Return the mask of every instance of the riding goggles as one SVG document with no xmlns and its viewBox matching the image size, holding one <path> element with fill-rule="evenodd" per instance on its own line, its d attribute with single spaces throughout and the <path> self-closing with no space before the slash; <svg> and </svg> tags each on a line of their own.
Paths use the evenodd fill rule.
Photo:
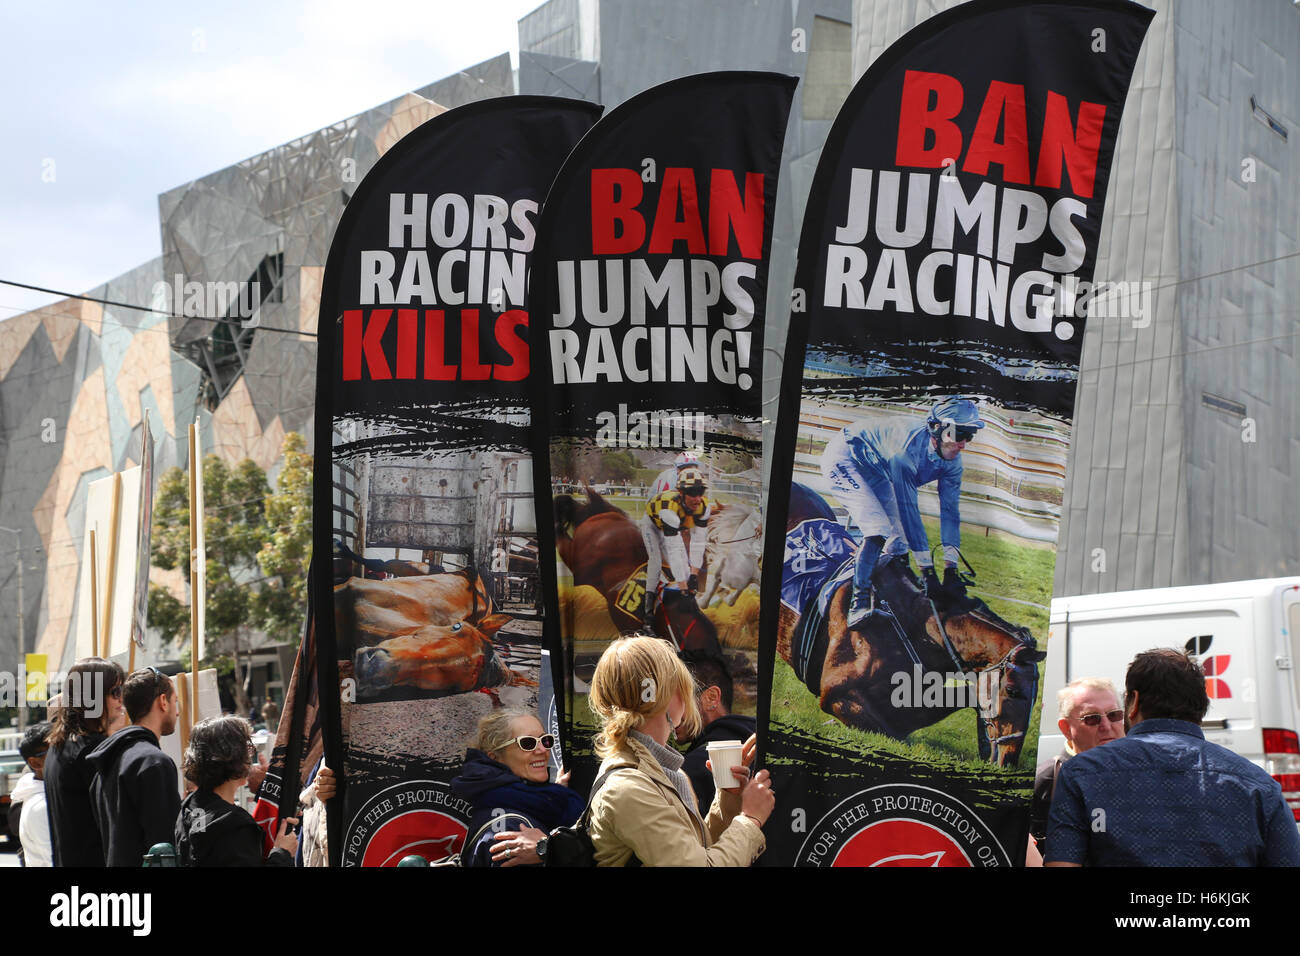
<svg viewBox="0 0 1300 956">
<path fill-rule="evenodd" d="M 1098 727 L 1104 714 L 1101 713 L 1089 713 L 1073 719 L 1078 720 L 1088 727 Z M 1122 721 L 1124 714 L 1123 710 L 1118 709 L 1107 712 L 1104 715 L 1110 723 L 1115 724 Z"/>
<path fill-rule="evenodd" d="M 554 735 L 548 733 L 541 736 L 527 735 L 517 737 L 512 742 L 517 744 L 522 751 L 527 752 L 531 752 L 535 750 L 539 743 L 544 750 L 551 750 L 555 745 L 556 741 Z"/>
</svg>

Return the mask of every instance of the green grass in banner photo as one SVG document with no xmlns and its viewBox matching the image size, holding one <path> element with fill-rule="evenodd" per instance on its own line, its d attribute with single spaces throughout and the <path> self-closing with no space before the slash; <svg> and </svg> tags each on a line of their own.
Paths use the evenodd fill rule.
<svg viewBox="0 0 1300 956">
<path fill-rule="evenodd" d="M 789 664 L 777 657 L 773 682 L 772 729 L 818 739 L 865 757 L 877 751 L 942 767 L 1012 776 L 1018 774 L 1026 776 L 1025 790 L 1030 789 L 1034 763 L 1023 759 L 1019 768 L 999 768 L 979 759 L 976 741 L 975 711 L 967 707 L 931 726 L 919 729 L 902 740 L 848 726 L 821 710 L 818 700 L 795 675 Z M 1029 628 L 1040 648 L 1046 647 L 1051 586 L 1055 549 L 992 530 L 986 537 L 984 528 L 963 524 L 962 552 L 979 572 L 977 590 L 995 612 Z M 1031 715 L 1024 753 L 1036 753 L 1042 705 L 1041 692 Z M 939 539 L 938 521 L 927 517 L 923 520 L 931 540 Z M 1040 607 L 1008 601 L 994 595 L 1008 596 Z M 1039 665 L 1041 690 L 1043 668 Z"/>
</svg>

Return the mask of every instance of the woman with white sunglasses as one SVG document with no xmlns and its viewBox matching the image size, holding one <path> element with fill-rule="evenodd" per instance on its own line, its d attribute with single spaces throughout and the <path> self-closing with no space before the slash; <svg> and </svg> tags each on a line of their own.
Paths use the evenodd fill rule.
<svg viewBox="0 0 1300 956">
<path fill-rule="evenodd" d="M 461 775 L 451 782 L 452 791 L 472 804 L 472 813 L 462 858 L 466 866 L 503 866 L 538 865 L 544 862 L 547 834 L 557 827 L 571 826 L 586 807 L 581 797 L 564 785 L 569 775 L 561 774 L 558 784 L 549 783 L 549 758 L 556 741 L 533 715 L 520 710 L 501 709 L 482 717 L 474 745 L 468 750 Z"/>
</svg>

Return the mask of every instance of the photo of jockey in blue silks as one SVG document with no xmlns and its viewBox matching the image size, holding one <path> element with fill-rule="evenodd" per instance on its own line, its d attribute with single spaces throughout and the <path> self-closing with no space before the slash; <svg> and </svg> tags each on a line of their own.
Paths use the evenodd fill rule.
<svg viewBox="0 0 1300 956">
<path fill-rule="evenodd" d="M 873 615 L 886 613 L 872 602 L 871 582 L 878 560 L 896 559 L 910 551 L 922 573 L 923 584 L 931 600 L 946 607 L 960 607 L 969 603 L 957 566 L 960 542 L 959 496 L 962 476 L 961 452 L 984 425 L 974 401 L 953 397 L 936 402 L 923 424 L 892 424 L 841 431 L 827 444 L 820 464 L 836 498 L 844 505 L 864 536 L 855 560 L 852 597 L 848 617 L 849 628 L 858 629 Z M 943 583 L 938 579 L 917 501 L 917 488 L 937 480 L 940 505 L 940 527 L 945 567 Z"/>
</svg>

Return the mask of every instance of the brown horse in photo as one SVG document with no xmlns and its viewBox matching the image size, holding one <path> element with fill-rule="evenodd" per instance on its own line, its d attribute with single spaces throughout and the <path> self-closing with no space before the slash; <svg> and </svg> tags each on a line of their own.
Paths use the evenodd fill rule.
<svg viewBox="0 0 1300 956">
<path fill-rule="evenodd" d="M 646 548 L 637 524 L 625 513 L 588 487 L 586 502 L 579 502 L 567 494 L 554 498 L 554 510 L 557 552 L 572 573 L 574 586 L 592 586 L 605 597 L 611 618 L 621 634 L 634 633 L 645 628 L 639 616 L 644 590 L 628 586 L 629 581 L 647 561 Z M 721 655 L 716 629 L 690 595 L 666 590 L 654 614 L 654 632 L 677 643 L 682 650 L 704 650 Z"/>
<path fill-rule="evenodd" d="M 971 610 L 953 611 L 935 608 L 903 556 L 879 565 L 872 580 L 878 606 L 886 606 L 891 615 L 872 617 L 859 632 L 846 625 L 852 579 L 838 583 L 814 634 L 800 635 L 798 625 L 810 606 L 797 613 L 783 602 L 779 611 L 778 653 L 794 667 L 794 642 L 802 637 L 809 649 L 805 683 L 817 694 L 822 709 L 849 726 L 900 739 L 978 701 L 976 705 L 980 757 L 1005 768 L 1017 766 L 1039 684 L 1037 663 L 1045 658 L 1027 628 L 1006 622 L 980 601 Z M 836 520 L 820 495 L 797 483 L 792 488 L 787 534 L 808 519 Z M 954 675 L 974 676 L 974 685 L 957 684 Z M 927 682 L 934 693 L 921 694 L 917 681 Z"/>
</svg>

